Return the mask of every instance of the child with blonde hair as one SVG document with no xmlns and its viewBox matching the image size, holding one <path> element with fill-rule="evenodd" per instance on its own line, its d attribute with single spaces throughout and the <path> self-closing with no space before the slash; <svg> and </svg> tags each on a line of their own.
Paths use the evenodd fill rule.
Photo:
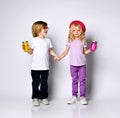
<svg viewBox="0 0 120 118">
<path fill-rule="evenodd" d="M 66 103 L 71 104 L 72 104 L 76 102 L 77 101 L 78 93 L 78 82 L 80 82 L 80 100 L 82 105 L 87 105 L 88 103 L 86 99 L 86 56 L 84 55 L 91 53 L 91 51 L 95 51 L 96 49 L 94 48 L 93 50 L 93 46 L 89 49 L 87 49 L 87 46 L 85 38 L 85 34 L 86 28 L 83 22 L 82 22 L 78 20 L 75 20 L 71 22 L 69 26 L 69 31 L 68 40 L 66 44 L 66 47 L 64 51 L 61 55 L 59 60 L 65 57 L 68 53 L 70 50 L 70 68 L 72 79 L 72 98 Z"/>
<path fill-rule="evenodd" d="M 53 46 L 50 39 L 46 37 L 48 31 L 48 27 L 46 22 L 42 21 L 36 21 L 32 26 L 32 31 L 33 39 L 31 40 L 30 47 L 27 52 L 30 54 L 32 54 L 32 61 L 31 68 L 32 84 L 32 93 L 33 105 L 35 106 L 39 106 L 41 101 L 44 105 L 48 105 L 49 104 L 48 97 L 48 83 L 49 67 L 49 54 L 51 54 L 54 58 L 59 59 L 59 58 L 55 52 L 53 50 Z"/>
</svg>

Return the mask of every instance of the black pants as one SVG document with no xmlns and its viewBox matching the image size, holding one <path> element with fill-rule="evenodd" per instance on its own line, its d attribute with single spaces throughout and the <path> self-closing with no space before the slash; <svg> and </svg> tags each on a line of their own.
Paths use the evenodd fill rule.
<svg viewBox="0 0 120 118">
<path fill-rule="evenodd" d="M 49 98 L 48 97 L 48 81 L 47 83 L 48 79 L 49 70 L 41 70 L 43 71 L 39 70 L 41 71 L 37 70 L 31 70 L 32 82 L 32 99 L 36 98 L 41 99 Z"/>
</svg>

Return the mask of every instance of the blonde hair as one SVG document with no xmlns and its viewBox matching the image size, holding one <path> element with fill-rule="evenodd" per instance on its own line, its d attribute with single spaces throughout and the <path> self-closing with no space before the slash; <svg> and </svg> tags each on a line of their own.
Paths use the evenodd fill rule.
<svg viewBox="0 0 120 118">
<path fill-rule="evenodd" d="M 73 24 L 69 29 L 68 40 L 70 42 L 72 42 L 75 38 L 73 34 L 73 28 L 78 26 L 79 27 L 81 32 L 80 37 L 81 41 L 85 44 L 86 43 L 85 36 L 85 32 L 83 32 L 82 27 L 77 23 Z"/>
<path fill-rule="evenodd" d="M 38 35 L 41 31 L 43 29 L 47 26 L 47 23 L 43 21 L 35 21 L 37 22 L 33 23 L 32 28 L 32 33 L 33 37 L 37 37 Z"/>
</svg>

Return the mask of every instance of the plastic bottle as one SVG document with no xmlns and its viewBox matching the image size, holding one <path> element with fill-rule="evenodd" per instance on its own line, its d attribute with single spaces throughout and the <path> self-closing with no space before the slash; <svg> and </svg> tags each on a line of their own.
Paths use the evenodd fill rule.
<svg viewBox="0 0 120 118">
<path fill-rule="evenodd" d="M 22 47 L 25 52 L 28 52 L 29 50 L 29 42 L 27 41 L 23 41 L 22 43 Z"/>
<path fill-rule="evenodd" d="M 96 40 L 92 41 L 92 43 L 90 45 L 90 49 L 91 51 L 95 51 L 97 47 L 97 41 Z"/>
</svg>

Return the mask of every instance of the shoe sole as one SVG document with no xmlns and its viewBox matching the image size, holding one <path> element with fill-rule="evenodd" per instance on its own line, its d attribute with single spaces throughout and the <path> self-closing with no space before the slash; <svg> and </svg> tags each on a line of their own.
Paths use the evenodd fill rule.
<svg viewBox="0 0 120 118">
<path fill-rule="evenodd" d="M 32 105 L 35 107 L 41 106 L 39 105 L 41 104 L 37 105 Z"/>
<path fill-rule="evenodd" d="M 83 103 L 81 102 L 82 105 L 88 105 L 88 103 Z"/>
<path fill-rule="evenodd" d="M 67 104 L 71 105 L 77 102 L 75 100 L 73 103 L 67 102 Z"/>
</svg>

